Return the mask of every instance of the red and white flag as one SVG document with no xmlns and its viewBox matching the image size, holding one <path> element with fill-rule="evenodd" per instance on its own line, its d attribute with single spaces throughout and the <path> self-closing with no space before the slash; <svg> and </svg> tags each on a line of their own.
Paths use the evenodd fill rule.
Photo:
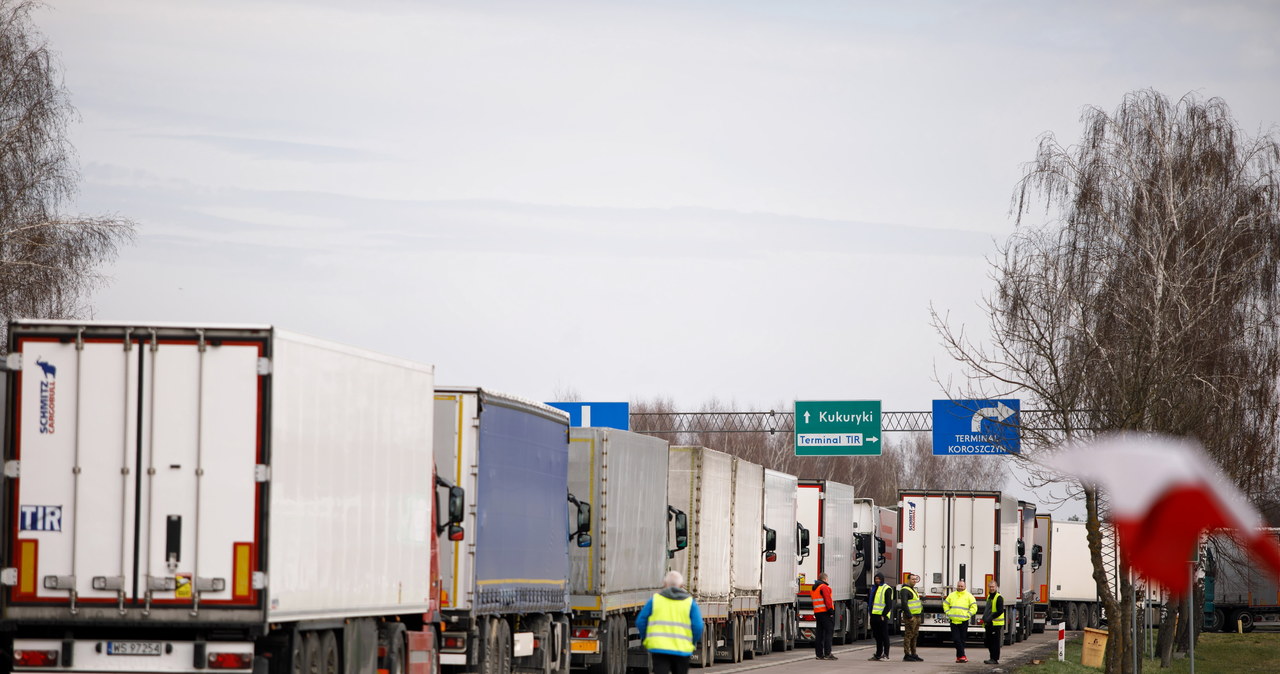
<svg viewBox="0 0 1280 674">
<path fill-rule="evenodd" d="M 1176 593 L 1185 593 L 1189 583 L 1188 562 L 1204 530 L 1226 530 L 1280 579 L 1280 544 L 1260 529 L 1265 525 L 1261 516 L 1196 442 L 1185 439 L 1154 435 L 1116 434 L 1083 445 L 1065 448 L 1044 462 L 1053 468 L 1100 488 L 1106 495 L 1122 555 L 1136 573 Z"/>
</svg>

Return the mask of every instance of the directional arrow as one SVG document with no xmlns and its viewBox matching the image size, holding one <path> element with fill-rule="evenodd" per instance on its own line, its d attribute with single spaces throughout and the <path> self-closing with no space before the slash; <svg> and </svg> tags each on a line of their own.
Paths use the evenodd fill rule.
<svg viewBox="0 0 1280 674">
<path fill-rule="evenodd" d="M 805 423 L 808 424 L 810 421 L 810 414 L 807 410 L 804 414 Z"/>
<path fill-rule="evenodd" d="M 879 439 L 875 437 L 868 437 L 864 439 L 866 442 L 870 442 L 874 443 L 879 441 Z"/>
<path fill-rule="evenodd" d="M 971 421 L 971 431 L 974 433 L 979 433 L 981 429 L 981 424 L 984 419 L 995 419 L 1002 422 L 1016 412 L 1001 401 L 994 407 L 986 407 L 978 409 L 973 415 Z"/>
</svg>

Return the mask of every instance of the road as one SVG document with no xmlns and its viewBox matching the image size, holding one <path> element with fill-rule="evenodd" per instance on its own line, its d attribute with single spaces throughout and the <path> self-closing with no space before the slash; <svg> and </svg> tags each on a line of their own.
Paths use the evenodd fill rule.
<svg viewBox="0 0 1280 674">
<path fill-rule="evenodd" d="M 1023 642 L 1002 648 L 1000 667 L 981 664 L 988 658 L 987 650 L 978 641 L 972 641 L 965 646 L 969 662 L 964 664 L 955 663 L 955 651 L 949 642 L 931 642 L 918 648 L 918 653 L 925 662 L 906 662 L 902 660 L 901 636 L 891 638 L 891 657 L 890 661 L 868 661 L 874 651 L 874 642 L 868 640 L 845 646 L 835 646 L 832 653 L 840 659 L 833 661 L 816 661 L 809 647 L 799 647 L 794 651 L 763 656 L 737 664 L 716 663 L 710 670 L 710 674 L 734 674 L 768 668 L 767 674 L 846 674 L 852 672 L 888 672 L 910 674 L 928 674 L 948 672 L 1001 672 L 1014 665 L 1027 664 L 1032 658 L 1043 659 L 1056 658 L 1056 631 L 1033 635 Z M 1080 632 L 1067 632 L 1068 639 L 1080 636 Z"/>
</svg>

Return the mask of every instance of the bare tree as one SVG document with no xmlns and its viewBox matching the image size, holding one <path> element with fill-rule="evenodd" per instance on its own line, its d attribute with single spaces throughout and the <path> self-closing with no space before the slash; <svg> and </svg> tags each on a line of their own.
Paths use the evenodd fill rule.
<svg viewBox="0 0 1280 674">
<path fill-rule="evenodd" d="M 934 456 L 932 439 L 928 433 L 912 433 L 905 436 L 899 436 L 890 441 L 888 449 L 899 455 L 903 463 L 901 481 L 903 487 L 932 490 L 1003 490 L 1012 461 L 1004 456 Z"/>
<path fill-rule="evenodd" d="M 734 426 L 731 419 L 723 430 L 674 433 L 664 433 L 659 417 L 646 417 L 644 413 L 674 413 L 678 411 L 670 398 L 651 399 L 631 402 L 631 411 L 635 413 L 632 430 L 665 438 L 673 444 L 699 445 L 722 451 L 769 468 L 807 479 L 828 479 L 853 486 L 857 496 L 870 498 L 882 506 L 892 507 L 896 506 L 898 488 L 903 485 L 905 462 L 903 453 L 895 446 L 886 446 L 882 456 L 795 456 L 794 435 L 789 432 L 752 431 Z M 706 413 L 721 413 L 745 409 L 735 402 L 712 398 L 701 405 L 698 411 Z M 771 409 L 787 409 L 791 403 L 776 402 Z"/>
<path fill-rule="evenodd" d="M 977 384 L 1019 394 L 1056 415 L 1055 430 L 1023 437 L 1031 458 L 1063 441 L 1103 430 L 1154 431 L 1198 437 L 1242 489 L 1258 500 L 1276 475 L 1277 379 L 1280 374 L 1280 331 L 1278 327 L 1280 252 L 1280 146 L 1269 134 L 1252 140 L 1237 127 L 1224 101 L 1187 96 L 1174 103 L 1154 90 L 1130 93 L 1113 114 L 1091 106 L 1082 113 L 1084 133 L 1078 145 L 1064 147 L 1051 135 L 1044 136 L 1013 197 L 1018 229 L 992 264 L 996 291 L 989 299 L 990 345 L 977 346 L 935 312 L 934 321 L 951 353 L 969 368 Z M 1133 590 L 1122 567 L 1120 590 L 1109 585 L 1104 568 L 1099 517 L 1105 514 L 1106 495 L 1085 487 L 1086 524 L 1097 584 L 1111 619 L 1107 671 L 1131 672 L 1134 643 L 1127 631 L 1133 608 Z M 1041 199 L 1048 219 L 1042 225 L 1029 223 Z M 1182 609 L 1170 609 L 1170 627 Z M 1171 641 L 1161 650 L 1167 664 Z M 1176 631 L 1162 628 L 1162 640 Z"/>
<path fill-rule="evenodd" d="M 71 216 L 61 212 L 76 192 L 79 177 L 78 166 L 66 132 L 75 115 L 68 93 L 62 83 L 55 55 L 29 18 L 38 3 L 32 0 L 0 0 L 0 338 L 10 317 L 72 317 L 86 313 L 85 296 L 104 281 L 98 266 L 115 258 L 119 246 L 133 237 L 133 223 L 117 217 Z"/>
</svg>

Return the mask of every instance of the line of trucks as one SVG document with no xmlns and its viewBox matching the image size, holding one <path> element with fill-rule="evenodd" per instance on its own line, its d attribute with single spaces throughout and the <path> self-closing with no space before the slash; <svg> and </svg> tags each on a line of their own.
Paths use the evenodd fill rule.
<svg viewBox="0 0 1280 674">
<path fill-rule="evenodd" d="M 622 674 L 648 665 L 634 619 L 669 569 L 679 570 L 702 609 L 707 632 L 691 663 L 705 667 L 794 647 L 813 638 L 812 583 L 825 571 L 834 592 L 837 644 L 869 636 L 868 595 L 876 572 L 898 585 L 904 573 L 920 574 L 926 634 L 944 631 L 940 601 L 963 578 L 982 603 L 988 577 L 1010 598 L 1009 640 L 1020 640 L 1050 619 L 1097 623 L 1098 599 L 1079 583 L 1081 526 L 1035 515 L 1035 506 L 996 492 L 903 491 L 892 509 L 855 496 L 853 487 L 822 479 L 799 479 L 706 447 L 669 446 L 665 440 L 620 430 L 570 427 L 567 414 L 547 405 L 478 388 L 438 386 L 432 367 L 260 325 L 145 324 L 19 320 L 10 324 L 4 407 L 3 541 L 0 545 L 0 650 L 4 669 L 40 672 L 253 672 L 257 674 L 430 674 L 446 671 Z"/>
</svg>

